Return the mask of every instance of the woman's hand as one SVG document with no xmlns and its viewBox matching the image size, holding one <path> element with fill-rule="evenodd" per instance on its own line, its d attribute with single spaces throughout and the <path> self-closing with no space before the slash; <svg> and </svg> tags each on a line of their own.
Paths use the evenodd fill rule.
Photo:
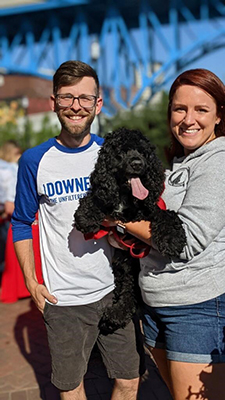
<svg viewBox="0 0 225 400">
<path fill-rule="evenodd" d="M 119 221 L 115 221 L 110 218 L 111 217 L 106 217 L 101 224 L 102 225 L 106 227 L 111 227 L 116 226 Z"/>
<path fill-rule="evenodd" d="M 128 247 L 124 246 L 121 242 L 117 241 L 115 236 L 114 236 L 113 232 L 109 232 L 108 236 L 107 237 L 109 243 L 112 247 L 127 251 L 128 249 Z"/>
<path fill-rule="evenodd" d="M 122 250 L 126 250 L 127 252 L 128 248 L 127 247 L 123 245 L 119 240 L 118 242 L 116 238 L 113 233 L 114 232 L 109 232 L 108 236 L 107 238 L 109 243 L 112 247 L 121 249 Z M 106 227 L 112 227 L 116 226 L 119 221 L 115 221 L 110 218 L 111 217 L 106 217 L 103 221 L 101 225 L 105 226 Z M 120 238 L 122 239 L 127 235 L 124 235 Z"/>
</svg>

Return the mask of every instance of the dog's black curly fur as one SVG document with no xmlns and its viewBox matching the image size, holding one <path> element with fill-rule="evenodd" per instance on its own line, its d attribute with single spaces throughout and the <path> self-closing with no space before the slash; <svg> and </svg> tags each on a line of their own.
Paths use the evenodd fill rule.
<svg viewBox="0 0 225 400">
<path fill-rule="evenodd" d="M 156 155 L 155 148 L 145 136 L 138 130 L 133 130 L 121 128 L 106 136 L 104 143 L 99 153 L 95 168 L 90 177 L 91 188 L 86 197 L 80 200 L 80 204 L 75 214 L 75 227 L 83 233 L 98 232 L 101 228 L 101 222 L 107 217 L 124 222 L 146 220 L 151 222 L 151 230 L 152 238 L 161 253 L 170 257 L 179 256 L 185 244 L 185 235 L 181 221 L 174 211 L 162 210 L 158 207 L 157 202 L 164 188 L 164 170 L 162 164 Z M 137 290 L 134 286 L 139 269 L 137 260 L 131 258 L 128 252 L 116 250 L 113 266 L 113 270 L 115 277 L 115 285 L 113 306 L 107 309 L 99 327 L 104 330 L 112 331 L 120 327 L 124 327 L 131 318 L 136 308 L 135 294 Z M 148 196 L 142 201 L 132 195 L 130 179 L 139 177 L 142 183 L 149 192 Z"/>
</svg>

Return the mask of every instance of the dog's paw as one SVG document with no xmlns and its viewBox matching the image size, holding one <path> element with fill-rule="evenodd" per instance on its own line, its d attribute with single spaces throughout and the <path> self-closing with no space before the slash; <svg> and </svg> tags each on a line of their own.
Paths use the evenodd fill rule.
<svg viewBox="0 0 225 400">
<path fill-rule="evenodd" d="M 111 334 L 117 330 L 121 328 L 126 328 L 124 327 L 128 324 L 127 323 L 123 321 L 124 322 L 117 322 L 111 321 L 106 318 L 105 320 L 104 317 L 100 320 L 99 324 L 99 328 L 101 333 L 104 334 Z"/>
<path fill-rule="evenodd" d="M 166 211 L 161 212 L 159 216 L 156 220 L 152 222 L 151 228 L 152 232 L 152 238 L 158 249 L 160 253 L 165 256 L 174 257 L 179 257 L 183 249 L 186 244 L 186 237 L 184 229 L 182 225 L 182 222 L 176 213 L 173 211 L 166 210 Z"/>
<path fill-rule="evenodd" d="M 113 305 L 106 308 L 101 319 L 99 323 L 99 328 L 102 333 L 112 333 L 121 328 L 125 328 L 125 326 L 129 323 L 132 318 L 134 313 L 128 312 L 128 309 L 126 313 L 126 315 L 123 311 L 121 314 L 121 306 L 119 311 L 117 308 L 118 303 L 113 304 Z"/>
<path fill-rule="evenodd" d="M 91 233 L 95 233 L 99 231 L 101 225 L 99 224 L 99 220 L 95 220 L 93 217 L 92 219 L 86 214 L 84 214 L 77 212 L 74 215 L 74 226 L 76 229 L 84 234 Z"/>
<path fill-rule="evenodd" d="M 179 257 L 182 252 L 185 245 L 185 242 L 182 237 L 172 237 L 169 235 L 167 235 L 157 241 L 155 241 L 155 243 L 160 253 L 164 256 L 175 257 Z"/>
</svg>

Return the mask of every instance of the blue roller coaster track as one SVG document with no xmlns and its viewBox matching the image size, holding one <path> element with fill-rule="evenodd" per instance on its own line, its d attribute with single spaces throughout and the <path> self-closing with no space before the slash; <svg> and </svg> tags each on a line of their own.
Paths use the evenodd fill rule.
<svg viewBox="0 0 225 400">
<path fill-rule="evenodd" d="M 115 113 L 118 107 L 129 108 L 136 106 L 142 100 L 148 101 L 155 93 L 164 88 L 168 81 L 174 78 L 177 73 L 205 55 L 225 46 L 225 1 L 218 0 L 76 0 L 8 0 L 5 6 L 0 4 L 0 74 L 26 74 L 51 79 L 54 72 L 61 63 L 70 59 L 79 59 L 92 65 L 98 72 L 104 96 L 105 112 L 111 114 Z"/>
</svg>

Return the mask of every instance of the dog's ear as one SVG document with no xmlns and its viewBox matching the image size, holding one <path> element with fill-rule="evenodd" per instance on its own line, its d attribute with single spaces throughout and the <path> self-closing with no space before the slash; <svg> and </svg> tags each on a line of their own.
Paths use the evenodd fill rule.
<svg viewBox="0 0 225 400">
<path fill-rule="evenodd" d="M 94 193 L 99 202 L 107 206 L 107 208 L 116 208 L 119 203 L 119 192 L 117 183 L 115 178 L 111 175 L 107 175 L 104 180 L 103 178 L 100 183 L 101 184 L 96 184 L 95 188 Z"/>
<path fill-rule="evenodd" d="M 144 154 L 147 161 L 148 169 L 148 174 L 150 178 L 151 183 L 152 181 L 151 186 L 156 186 L 162 192 L 165 178 L 165 172 L 164 167 L 162 162 L 157 155 L 156 152 L 155 146 L 149 143 L 148 142 L 148 146 L 145 147 Z"/>
<path fill-rule="evenodd" d="M 99 153 L 98 158 L 93 171 L 90 176 L 90 181 L 92 189 L 93 188 L 95 184 L 95 183 L 100 184 L 106 180 L 110 174 L 110 161 L 106 153 L 102 147 Z"/>
<path fill-rule="evenodd" d="M 90 181 L 92 193 L 102 204 L 108 203 L 112 205 L 118 204 L 119 200 L 119 192 L 117 189 L 117 183 L 115 178 L 112 172 L 112 152 L 110 153 L 108 146 L 101 148 L 95 167 L 93 171 L 90 176 Z"/>
<path fill-rule="evenodd" d="M 99 185 L 100 184 L 109 178 L 112 174 L 112 170 L 113 160 L 115 152 L 111 145 L 111 141 L 109 139 L 110 134 L 108 134 L 103 145 L 99 151 L 97 160 L 93 171 L 90 177 L 90 181 L 92 188 L 96 181 Z"/>
<path fill-rule="evenodd" d="M 97 163 L 95 169 L 91 175 L 90 180 L 92 193 L 96 199 L 97 198 L 99 203 L 105 206 L 114 207 L 119 203 L 119 191 L 117 188 L 118 184 L 114 176 L 110 172 L 109 166 L 105 163 Z"/>
</svg>

